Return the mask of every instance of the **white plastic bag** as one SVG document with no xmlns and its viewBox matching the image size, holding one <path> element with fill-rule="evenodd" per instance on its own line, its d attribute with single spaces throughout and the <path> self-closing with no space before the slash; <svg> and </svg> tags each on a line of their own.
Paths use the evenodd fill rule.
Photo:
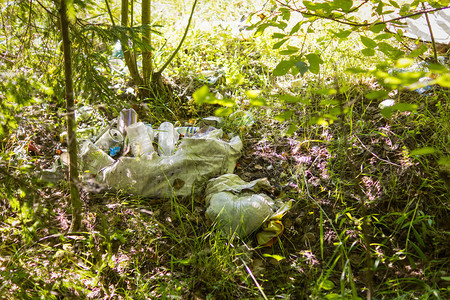
<svg viewBox="0 0 450 300">
<path fill-rule="evenodd" d="M 218 224 L 217 225 L 225 235 L 231 235 L 235 233 L 242 238 L 249 235 L 259 228 L 264 222 L 268 218 L 273 214 L 273 209 L 274 203 L 271 198 L 262 193 L 256 194 L 262 189 L 271 186 L 266 178 L 255 180 L 249 183 L 244 181 L 234 174 L 226 174 L 209 181 L 206 191 L 206 203 L 208 207 L 206 212 L 207 217 Z"/>
</svg>

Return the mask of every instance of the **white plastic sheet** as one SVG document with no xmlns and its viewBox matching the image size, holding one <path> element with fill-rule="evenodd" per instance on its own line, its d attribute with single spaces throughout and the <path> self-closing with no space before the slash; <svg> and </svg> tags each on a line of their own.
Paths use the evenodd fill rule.
<svg viewBox="0 0 450 300">
<path fill-rule="evenodd" d="M 432 30 L 434 39 L 436 43 L 446 44 L 450 44 L 450 9 L 444 9 L 439 11 L 427 14 L 428 16 Z M 415 19 L 411 18 L 407 18 L 403 27 L 399 27 L 404 31 L 405 36 L 416 39 L 418 38 L 423 41 L 431 42 L 431 37 L 430 32 L 427 21 L 425 15 L 421 15 L 419 18 Z M 398 25 L 394 25 L 390 26 L 395 32 Z M 398 14 L 391 14 L 390 17 L 395 18 L 399 16 Z M 430 5 L 426 4 L 426 9 L 431 9 Z"/>
</svg>

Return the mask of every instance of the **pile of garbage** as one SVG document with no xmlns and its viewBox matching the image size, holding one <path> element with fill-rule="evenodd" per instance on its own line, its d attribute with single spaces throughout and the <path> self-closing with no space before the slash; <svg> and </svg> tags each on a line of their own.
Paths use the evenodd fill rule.
<svg viewBox="0 0 450 300">
<path fill-rule="evenodd" d="M 271 246 L 284 229 L 280 219 L 290 207 L 291 203 L 285 204 L 277 203 L 263 192 L 272 189 L 267 178 L 258 179 L 248 183 L 233 173 L 243 146 L 240 137 L 224 133 L 222 129 L 223 119 L 216 117 L 203 118 L 198 126 L 185 126 L 175 127 L 171 122 L 165 122 L 155 128 L 138 120 L 137 113 L 132 109 L 124 109 L 117 118 L 99 130 L 90 126 L 78 133 L 83 141 L 80 146 L 80 170 L 91 180 L 93 176 L 96 182 L 105 185 L 108 189 L 119 190 L 138 196 L 155 198 L 188 197 L 205 192 L 206 206 L 206 216 L 226 235 L 244 237 L 250 235 L 263 225 L 263 230 L 256 235 L 260 245 Z M 85 110 L 81 109 L 76 112 L 82 124 Z M 63 132 L 60 139 L 65 140 L 68 136 Z"/>
<path fill-rule="evenodd" d="M 82 170 L 94 175 L 99 182 L 105 184 L 112 189 L 120 189 L 135 195 L 155 198 L 186 197 L 201 191 L 204 186 L 209 179 L 224 174 L 233 172 L 242 148 L 242 141 L 237 135 L 227 141 L 223 139 L 225 133 L 219 128 L 222 120 L 212 117 L 205 120 L 217 126 L 191 127 L 175 127 L 171 122 L 165 122 L 155 129 L 149 124 L 138 121 L 136 112 L 132 109 L 123 109 L 116 122 L 108 127 L 103 129 L 95 140 L 88 139 L 82 144 L 80 152 Z"/>
</svg>

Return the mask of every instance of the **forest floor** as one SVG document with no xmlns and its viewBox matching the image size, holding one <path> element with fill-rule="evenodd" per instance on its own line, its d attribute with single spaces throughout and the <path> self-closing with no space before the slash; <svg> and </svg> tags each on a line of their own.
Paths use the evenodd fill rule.
<svg viewBox="0 0 450 300">
<path fill-rule="evenodd" d="M 8 149 L 13 151 L 8 176 L 3 178 L 17 187 L 19 201 L 16 205 L 2 201 L 1 259 L 3 283 L 0 289 L 7 299 L 46 296 L 58 299 L 88 298 L 93 299 L 129 298 L 138 299 L 252 299 L 265 297 L 272 299 L 334 298 L 340 295 L 348 298 L 365 297 L 369 280 L 379 298 L 419 299 L 424 295 L 444 299 L 450 295 L 449 267 L 450 247 L 448 213 L 448 172 L 439 169 L 436 158 L 421 160 L 407 155 L 408 151 L 439 137 L 434 126 L 448 114 L 439 109 L 442 98 L 421 96 L 422 105 L 418 114 L 427 114 L 434 122 L 425 122 L 418 128 L 417 115 L 409 113 L 399 113 L 389 122 L 379 114 L 378 103 L 356 98 L 353 114 L 363 116 L 350 134 L 342 135 L 349 128 L 338 124 L 314 129 L 301 128 L 289 136 L 282 135 L 283 123 L 273 120 L 264 120 L 264 110 L 251 110 L 255 121 L 252 125 L 228 127 L 241 136 L 245 147 L 234 172 L 246 181 L 268 177 L 273 189 L 267 193 L 273 198 L 284 201 L 294 200 L 294 204 L 282 219 L 285 231 L 272 247 L 259 247 L 254 234 L 247 238 L 230 240 L 211 228 L 211 220 L 206 219 L 204 197 L 189 199 L 147 199 L 122 193 L 110 193 L 92 181 L 80 187 L 83 204 L 83 228 L 79 234 L 67 234 L 71 219 L 67 183 L 63 180 L 52 185 L 32 178 L 43 169 L 50 168 L 57 156 L 56 151 L 62 147 L 58 136 L 62 129 L 56 107 L 28 106 L 18 131 L 10 141 Z M 368 272 L 366 239 L 370 239 L 370 261 L 372 272 Z M 348 136 L 347 152 L 341 150 L 344 136 Z M 40 151 L 26 150 L 31 140 Z M 417 97 L 412 91 L 400 95 L 406 98 Z M 31 170 L 18 176 L 18 171 L 24 166 Z M 364 219 L 368 220 L 368 230 L 364 232 Z"/>
<path fill-rule="evenodd" d="M 450 110 L 450 90 L 436 87 L 423 94 L 404 89 L 391 96 L 398 102 L 418 105 L 416 110 L 395 112 L 389 119 L 381 116 L 378 99 L 368 99 L 367 94 L 381 88 L 375 79 L 343 72 L 348 68 L 361 66 L 367 68 L 385 58 L 361 56 L 359 36 L 346 42 L 325 36 L 321 44 L 311 38 L 311 53 L 320 53 L 325 62 L 319 74 L 273 76 L 273 70 L 281 58 L 272 47 L 274 42 L 269 31 L 259 38 L 252 38 L 252 32 L 239 31 L 243 14 L 256 9 L 250 7 L 244 13 L 242 6 L 252 6 L 251 1 L 215 1 L 209 1 L 198 14 L 199 19 L 224 20 L 215 23 L 194 22 L 185 44 L 164 75 L 173 93 L 171 98 L 139 101 L 126 90 L 133 89 L 125 75 L 112 72 L 101 77 L 118 93 L 105 100 L 100 92 L 92 89 L 81 91 L 91 99 L 78 95 L 78 106 L 92 105 L 98 118 L 107 122 L 116 117 L 122 108 L 134 107 L 142 121 L 157 126 L 164 121 L 194 124 L 202 118 L 212 115 L 217 106 L 197 105 L 191 95 L 206 82 L 211 73 L 219 79 L 208 85 L 211 91 L 236 100 L 235 112 L 245 118 L 225 118 L 224 131 L 239 135 L 244 146 L 234 172 L 246 181 L 267 178 L 273 188 L 265 192 L 273 199 L 294 204 L 282 219 L 284 231 L 272 247 L 258 246 L 255 233 L 243 239 L 226 237 L 207 219 L 204 193 L 189 198 L 151 199 L 109 190 L 91 178 L 79 186 L 83 207 L 81 232 L 68 233 L 71 222 L 70 194 L 66 178 L 67 170 L 48 172 L 67 145 L 61 143 L 60 135 L 66 128 L 63 101 L 47 95 L 15 116 L 19 123 L 8 139 L 1 141 L 0 178 L 0 299 L 294 299 L 363 299 L 371 290 L 373 299 L 450 299 L 450 172 L 449 168 Z M 175 7 L 176 1 L 158 1 L 156 13 L 168 38 L 155 36 L 156 49 L 162 50 L 154 60 L 160 60 L 176 47 L 187 19 L 190 7 Z M 249 107 L 246 91 L 260 90 L 268 106 Z M 276 94 L 301 96 L 305 103 L 281 103 Z M 345 88 L 332 96 L 318 92 L 335 85 Z M 276 117 L 291 110 L 293 115 L 283 121 Z M 307 37 L 330 33 L 322 29 Z M 320 116 L 326 119 L 326 124 L 317 122 Z M 298 126 L 287 135 L 291 124 Z M 344 103 L 342 111 L 335 103 Z"/>
</svg>

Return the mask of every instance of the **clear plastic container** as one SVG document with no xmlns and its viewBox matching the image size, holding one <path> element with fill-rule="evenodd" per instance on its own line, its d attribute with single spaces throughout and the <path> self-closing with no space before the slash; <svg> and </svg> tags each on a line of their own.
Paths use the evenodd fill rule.
<svg viewBox="0 0 450 300">
<path fill-rule="evenodd" d="M 131 109 L 123 109 L 120 114 L 118 118 L 117 125 L 118 130 L 124 135 L 126 135 L 127 131 L 127 127 L 133 124 L 137 123 L 138 117 L 137 113 L 134 109 L 130 108 Z"/>
<path fill-rule="evenodd" d="M 109 153 L 111 148 L 120 147 L 124 146 L 123 145 L 123 139 L 124 141 L 123 135 L 116 129 L 113 128 L 106 130 L 98 139 L 95 143 L 95 145 L 104 151 L 108 153 Z"/>
<path fill-rule="evenodd" d="M 173 124 L 169 122 L 164 122 L 159 126 L 158 131 L 158 153 L 162 156 L 169 156 L 173 154 L 175 150 L 176 144 L 177 140 L 178 142 L 179 135 L 175 128 Z"/>
<path fill-rule="evenodd" d="M 128 140 L 131 150 L 132 155 L 136 157 L 143 155 L 149 155 L 154 152 L 153 143 L 153 136 L 154 135 L 150 136 L 148 131 L 148 127 L 141 122 L 137 122 L 128 126 L 127 131 L 127 136 Z"/>
</svg>

